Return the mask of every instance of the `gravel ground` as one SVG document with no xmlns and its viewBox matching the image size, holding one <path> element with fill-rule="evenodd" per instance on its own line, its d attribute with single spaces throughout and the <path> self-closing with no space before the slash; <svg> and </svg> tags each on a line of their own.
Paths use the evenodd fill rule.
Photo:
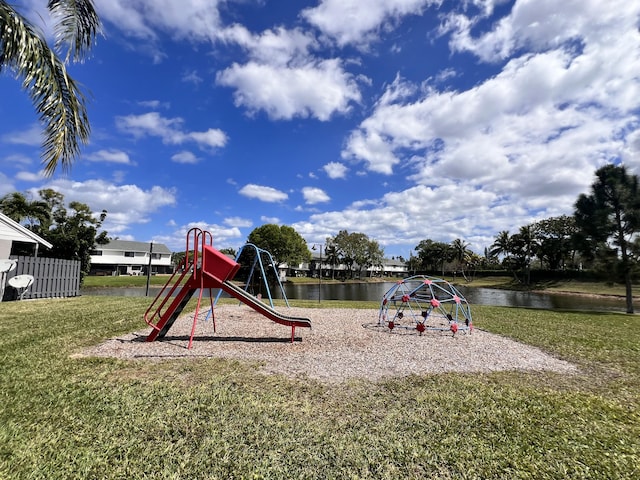
<svg viewBox="0 0 640 480">
<path fill-rule="evenodd" d="M 272 322 L 246 306 L 222 305 L 215 308 L 216 333 L 211 318 L 205 321 L 206 311 L 199 316 L 191 350 L 186 348 L 193 323 L 193 313 L 180 317 L 162 341 L 144 342 L 150 328 L 108 340 L 101 344 L 85 351 L 82 355 L 123 358 L 159 360 L 169 358 L 209 357 L 252 360 L 261 362 L 264 374 L 276 373 L 291 376 L 305 376 L 325 382 L 338 382 L 353 378 L 361 378 L 373 380 L 417 374 L 456 372 L 483 372 L 517 370 L 575 373 L 578 369 L 574 365 L 551 356 L 536 348 L 475 328 L 471 334 L 460 330 L 455 336 L 448 332 L 426 332 L 419 336 L 415 330 L 396 329 L 390 334 L 388 329 L 377 326 L 378 310 L 281 308 L 277 309 L 286 315 L 311 318 L 313 329 L 296 328 L 295 341 L 291 344 L 291 328 Z"/>
</svg>

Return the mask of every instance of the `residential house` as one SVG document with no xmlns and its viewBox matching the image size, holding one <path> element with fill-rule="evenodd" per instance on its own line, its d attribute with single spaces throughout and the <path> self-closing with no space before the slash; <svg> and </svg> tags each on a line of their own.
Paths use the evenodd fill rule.
<svg viewBox="0 0 640 480">
<path fill-rule="evenodd" d="M 30 245 L 33 247 L 33 257 L 37 257 L 38 252 L 40 245 L 48 248 L 52 248 L 52 244 L 37 235 L 22 225 L 16 222 L 1 212 L 0 213 L 0 302 L 5 298 L 5 290 L 7 282 L 10 278 L 16 275 L 16 260 L 9 260 L 15 246 Z"/>
<path fill-rule="evenodd" d="M 286 271 L 281 273 L 281 277 L 285 273 L 291 276 L 311 276 L 317 279 L 319 272 L 321 263 L 322 275 L 324 278 L 333 276 L 337 279 L 347 277 L 349 274 L 346 264 L 331 265 L 326 262 L 326 258 L 322 256 L 322 262 L 320 262 L 320 253 L 313 251 L 311 254 L 311 263 L 304 263 L 291 267 L 287 266 L 286 264 L 280 267 Z M 390 259 L 386 258 L 382 261 L 382 265 L 372 266 L 362 270 L 362 275 L 368 277 L 372 276 L 385 277 L 406 277 L 408 273 L 407 263 L 403 260 L 397 259 L 394 257 Z"/>
<path fill-rule="evenodd" d="M 90 275 L 146 275 L 150 263 L 151 266 L 151 274 L 159 274 L 172 273 L 171 252 L 164 244 L 121 240 L 113 240 L 105 245 L 98 245 L 91 253 L 91 270 Z"/>
<path fill-rule="evenodd" d="M 33 246 L 33 256 L 37 257 L 38 250 L 41 245 L 47 248 L 52 248 L 53 245 L 40 237 L 22 225 L 16 222 L 1 212 L 0 213 L 0 259 L 8 259 L 11 253 L 14 242 L 19 243 L 29 244 Z"/>
</svg>

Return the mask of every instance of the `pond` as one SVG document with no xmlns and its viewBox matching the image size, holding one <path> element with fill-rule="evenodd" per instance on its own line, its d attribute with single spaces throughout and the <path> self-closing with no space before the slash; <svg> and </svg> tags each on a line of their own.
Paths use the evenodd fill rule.
<svg viewBox="0 0 640 480">
<path fill-rule="evenodd" d="M 470 305 L 485 305 L 532 308 L 555 310 L 609 311 L 626 312 L 625 299 L 613 297 L 589 297 L 573 295 L 556 295 L 541 293 L 513 291 L 479 287 L 470 287 L 460 286 L 459 290 Z M 346 300 L 381 301 L 383 295 L 396 283 L 392 282 L 371 283 L 317 284 L 284 284 L 285 293 L 288 299 L 300 299 L 317 300 L 320 293 L 320 300 Z M 138 296 L 145 296 L 146 288 L 94 288 L 81 291 L 84 295 Z M 160 288 L 149 288 L 149 296 L 154 297 L 160 292 Z M 272 290 L 273 298 L 282 298 L 281 292 Z M 640 303 L 635 308 L 640 308 Z"/>
</svg>

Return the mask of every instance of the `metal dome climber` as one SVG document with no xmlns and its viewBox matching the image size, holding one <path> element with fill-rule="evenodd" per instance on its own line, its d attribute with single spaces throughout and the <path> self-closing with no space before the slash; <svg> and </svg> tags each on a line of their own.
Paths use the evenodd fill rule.
<svg viewBox="0 0 640 480">
<path fill-rule="evenodd" d="M 460 331 L 471 334 L 473 327 L 470 308 L 465 299 L 455 287 L 443 279 L 425 276 L 413 276 L 398 282 L 384 294 L 379 311 L 378 326 L 385 327 L 392 333 L 397 328 L 415 330 L 421 335 L 426 331 L 450 331 L 454 335 Z"/>
</svg>

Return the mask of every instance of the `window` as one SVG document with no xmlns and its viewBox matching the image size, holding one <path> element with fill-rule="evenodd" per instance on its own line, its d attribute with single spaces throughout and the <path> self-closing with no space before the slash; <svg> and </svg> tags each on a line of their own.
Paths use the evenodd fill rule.
<svg viewBox="0 0 640 480">
<path fill-rule="evenodd" d="M 131 251 L 125 251 L 124 254 L 125 257 L 134 257 L 135 255 L 135 253 Z"/>
<path fill-rule="evenodd" d="M 162 255 L 159 253 L 152 253 L 152 254 L 151 258 L 154 259 L 158 259 L 158 260 L 162 258 Z"/>
<path fill-rule="evenodd" d="M 102 256 L 103 252 L 100 250 L 92 250 L 90 253 L 90 255 L 97 256 Z"/>
</svg>

